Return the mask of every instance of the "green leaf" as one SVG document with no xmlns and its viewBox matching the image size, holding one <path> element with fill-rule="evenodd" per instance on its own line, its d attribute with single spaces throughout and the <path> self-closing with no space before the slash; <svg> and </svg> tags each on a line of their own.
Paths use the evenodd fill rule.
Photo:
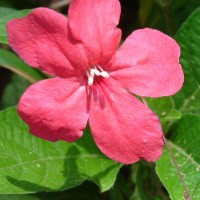
<svg viewBox="0 0 200 200">
<path fill-rule="evenodd" d="M 43 191 L 62 191 L 79 185 L 86 180 L 90 180 L 99 186 L 102 191 L 108 190 L 113 184 L 121 165 L 105 157 L 97 148 L 87 128 L 83 137 L 75 143 L 59 142 L 52 143 L 33 136 L 29 132 L 29 128 L 18 116 L 15 108 L 11 108 L 0 113 L 0 134 L 1 138 L 0 143 L 0 175 L 1 179 L 0 186 L 0 194 L 22 194 Z"/>
<path fill-rule="evenodd" d="M 148 105 L 155 113 L 156 114 L 161 118 L 166 117 L 171 110 L 174 109 L 174 104 L 172 98 L 168 97 L 163 97 L 159 98 L 145 98 L 146 102 L 147 100 Z"/>
<path fill-rule="evenodd" d="M 8 14 L 5 16 L 0 18 L 0 43 L 7 44 L 8 44 L 7 37 L 6 29 L 6 25 L 8 21 L 14 18 L 20 18 L 25 16 L 32 11 L 30 10 L 32 9 L 28 9 L 24 10 L 21 10 L 17 11 L 13 10 L 12 14 L 9 10 L 10 14 Z"/>
<path fill-rule="evenodd" d="M 183 67 L 185 76 L 185 79 L 184 86 L 179 94 L 174 97 L 175 102 L 176 106 L 179 110 L 185 114 L 187 113 L 196 114 L 200 115 L 200 100 L 199 102 L 200 96 L 200 50 L 199 46 L 200 42 L 200 9 L 197 9 L 188 19 L 183 25 L 179 31 L 176 36 L 176 40 L 177 40 L 181 47 L 181 63 Z"/>
<path fill-rule="evenodd" d="M 22 77 L 16 74 L 13 74 L 12 78 L 11 76 L 11 80 L 5 88 L 3 92 L 2 97 L 0 100 L 0 109 L 4 109 L 9 107 L 17 105 L 18 102 L 21 96 L 25 90 L 30 84 L 29 82 Z"/>
<path fill-rule="evenodd" d="M 10 70 L 20 75 L 26 79 L 31 83 L 33 83 L 44 78 L 46 76 L 37 70 L 33 68 L 32 68 L 24 63 L 23 61 L 19 59 L 19 57 L 15 55 L 15 54 L 10 51 L 3 49 L 0 48 L 0 66 L 1 66 Z"/>
<path fill-rule="evenodd" d="M 4 7 L 0 7 L 0 18 L 5 17 L 5 16 L 17 11 L 18 10 L 16 10 L 12 8 Z"/>
<path fill-rule="evenodd" d="M 39 198 L 39 197 L 31 195 L 0 195 L 0 200 L 43 200 Z"/>
<path fill-rule="evenodd" d="M 176 120 L 181 118 L 181 113 L 180 111 L 175 109 L 175 107 L 174 100 L 171 98 L 173 97 L 164 97 L 160 98 L 155 98 L 157 99 L 151 98 L 145 98 L 146 101 L 149 107 L 160 119 L 162 124 L 163 129 L 164 133 L 165 131 L 166 133 L 171 125 L 172 120 Z"/>
<path fill-rule="evenodd" d="M 200 158 L 199 149 L 200 139 L 199 135 L 200 129 L 200 116 L 186 115 L 180 120 L 172 127 L 171 132 L 173 133 L 172 142 L 169 143 L 175 156 L 175 158 L 178 163 L 183 176 L 190 193 L 192 200 L 200 200 Z M 157 161 L 157 173 L 167 189 L 172 200 L 184 200 L 184 191 L 183 186 L 181 183 L 180 178 L 177 171 L 170 158 L 169 152 L 165 149 L 163 155 L 159 161 Z"/>
</svg>

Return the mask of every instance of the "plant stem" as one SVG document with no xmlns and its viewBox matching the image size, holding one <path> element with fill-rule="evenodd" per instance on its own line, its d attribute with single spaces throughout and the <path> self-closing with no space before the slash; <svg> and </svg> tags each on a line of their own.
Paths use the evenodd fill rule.
<svg viewBox="0 0 200 200">
<path fill-rule="evenodd" d="M 50 8 L 51 7 L 53 9 L 58 9 L 64 6 L 69 4 L 71 0 L 62 0 L 51 4 Z"/>
</svg>

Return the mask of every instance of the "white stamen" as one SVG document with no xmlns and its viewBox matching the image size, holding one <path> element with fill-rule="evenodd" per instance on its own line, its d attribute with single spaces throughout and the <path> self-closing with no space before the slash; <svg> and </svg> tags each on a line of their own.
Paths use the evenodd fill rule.
<svg viewBox="0 0 200 200">
<path fill-rule="evenodd" d="M 97 76 L 101 76 L 105 78 L 109 78 L 110 77 L 108 73 L 109 72 L 104 71 L 99 65 L 94 65 L 96 66 L 92 66 L 94 67 L 89 69 L 86 71 L 86 74 L 88 78 L 88 84 L 89 86 L 93 85 L 94 81 L 95 74 Z"/>
<path fill-rule="evenodd" d="M 101 73 L 98 69 L 94 69 L 94 71 L 95 75 L 100 76 L 101 74 Z"/>
<path fill-rule="evenodd" d="M 91 69 L 90 72 L 90 76 L 94 77 L 95 73 L 95 69 Z"/>
<path fill-rule="evenodd" d="M 94 77 L 90 76 L 89 78 L 88 76 L 88 85 L 91 86 L 92 85 L 94 81 Z"/>
<path fill-rule="evenodd" d="M 108 73 L 106 71 L 102 71 L 101 73 L 101 77 L 102 76 L 105 78 L 109 78 L 110 77 Z"/>
</svg>

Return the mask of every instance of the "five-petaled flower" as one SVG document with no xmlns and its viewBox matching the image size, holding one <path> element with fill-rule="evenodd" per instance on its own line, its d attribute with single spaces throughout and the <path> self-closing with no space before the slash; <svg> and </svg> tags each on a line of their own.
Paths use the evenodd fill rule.
<svg viewBox="0 0 200 200">
<path fill-rule="evenodd" d="M 120 11 L 119 0 L 72 0 L 68 14 L 68 18 L 52 10 L 45 8 L 38 8 L 32 11 L 27 17 L 11 20 L 7 25 L 8 38 L 10 46 L 26 63 L 56 77 L 37 82 L 28 88 L 21 98 L 18 107 L 18 112 L 21 118 L 29 124 L 31 133 L 37 136 L 50 141 L 62 140 L 72 142 L 80 138 L 88 122 L 96 144 L 103 153 L 112 159 L 125 164 L 133 163 L 141 159 L 153 162 L 161 156 L 163 147 L 162 130 L 158 117 L 145 105 L 133 95 L 152 97 L 166 96 L 175 94 L 182 86 L 184 77 L 181 66 L 179 63 L 180 49 L 178 45 L 173 39 L 158 31 L 146 28 L 134 31 L 118 49 L 122 32 L 117 26 L 119 21 Z"/>
</svg>

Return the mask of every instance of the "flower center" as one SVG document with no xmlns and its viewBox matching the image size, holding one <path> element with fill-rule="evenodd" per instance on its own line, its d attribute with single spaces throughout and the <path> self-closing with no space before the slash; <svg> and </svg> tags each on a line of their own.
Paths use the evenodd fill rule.
<svg viewBox="0 0 200 200">
<path fill-rule="evenodd" d="M 101 76 L 105 78 L 109 78 L 110 77 L 108 73 L 109 72 L 104 71 L 99 65 L 94 65 L 93 67 L 89 68 L 86 72 L 86 74 L 88 78 L 88 84 L 89 86 L 93 85 L 95 75 L 97 76 Z"/>
</svg>

